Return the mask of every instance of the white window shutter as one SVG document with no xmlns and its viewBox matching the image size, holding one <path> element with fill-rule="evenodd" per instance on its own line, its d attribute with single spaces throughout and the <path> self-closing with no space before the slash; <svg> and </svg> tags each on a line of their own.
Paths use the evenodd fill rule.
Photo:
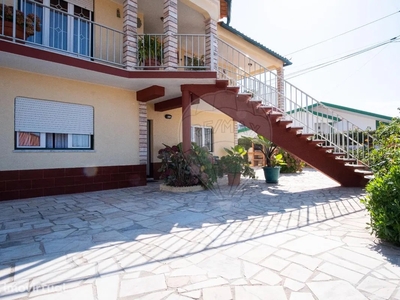
<svg viewBox="0 0 400 300">
<path fill-rule="evenodd" d="M 60 133 L 69 134 L 86 134 L 93 135 L 94 130 L 93 126 L 94 116 L 94 110 L 92 106 L 67 103 L 54 101 L 30 99 L 28 98 L 17 97 L 15 100 L 15 131 L 32 132 Z"/>
</svg>

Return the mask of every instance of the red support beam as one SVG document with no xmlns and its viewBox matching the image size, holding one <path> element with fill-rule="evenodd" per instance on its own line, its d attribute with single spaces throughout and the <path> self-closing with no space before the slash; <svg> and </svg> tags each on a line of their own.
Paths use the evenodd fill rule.
<svg viewBox="0 0 400 300">
<path fill-rule="evenodd" d="M 182 97 L 179 97 L 171 99 L 161 102 L 157 103 L 154 106 L 155 111 L 161 112 L 165 111 L 182 107 Z"/>
<path fill-rule="evenodd" d="M 161 97 L 165 96 L 165 88 L 161 86 L 154 85 L 147 88 L 137 91 L 137 101 L 144 102 L 150 101 Z"/>
<path fill-rule="evenodd" d="M 190 93 L 188 90 L 184 90 L 183 92 L 182 90 L 182 140 L 183 152 L 186 153 L 191 149 L 191 98 Z"/>
</svg>

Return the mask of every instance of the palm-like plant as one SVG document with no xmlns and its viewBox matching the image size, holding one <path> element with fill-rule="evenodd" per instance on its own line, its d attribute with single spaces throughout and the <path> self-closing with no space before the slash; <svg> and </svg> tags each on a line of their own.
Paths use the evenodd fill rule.
<svg viewBox="0 0 400 300">
<path fill-rule="evenodd" d="M 283 155 L 279 153 L 278 152 L 277 145 L 260 135 L 257 135 L 257 137 L 246 137 L 246 139 L 250 140 L 252 143 L 257 144 L 262 146 L 260 150 L 263 154 L 265 156 L 266 162 L 266 166 L 268 167 L 272 167 L 284 165 L 286 164 L 283 159 Z"/>
</svg>

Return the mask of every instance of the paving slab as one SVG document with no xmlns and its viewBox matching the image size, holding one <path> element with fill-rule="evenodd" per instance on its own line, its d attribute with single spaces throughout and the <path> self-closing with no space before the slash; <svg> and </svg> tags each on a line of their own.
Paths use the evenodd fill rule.
<svg viewBox="0 0 400 300">
<path fill-rule="evenodd" d="M 293 300 L 330 299 L 400 299 L 400 249 L 377 241 L 365 228 L 370 218 L 360 200 L 365 195 L 362 188 L 343 188 L 317 171 L 306 169 L 302 174 L 282 175 L 278 184 L 267 184 L 261 179 L 244 180 L 240 187 L 228 187 L 226 178 L 219 179 L 217 189 L 184 194 L 177 194 L 159 191 L 159 182 L 152 182 L 142 187 L 0 202 L 0 299 L 116 299 L 120 300 L 137 299 L 181 299 L 230 299 L 234 300 L 251 299 Z"/>
</svg>

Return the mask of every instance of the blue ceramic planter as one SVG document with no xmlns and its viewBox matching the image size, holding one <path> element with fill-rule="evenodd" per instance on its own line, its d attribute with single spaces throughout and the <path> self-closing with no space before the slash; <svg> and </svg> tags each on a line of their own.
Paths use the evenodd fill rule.
<svg viewBox="0 0 400 300">
<path fill-rule="evenodd" d="M 280 175 L 280 171 L 281 167 L 263 167 L 265 177 L 266 181 L 266 183 L 278 183 L 279 175 Z"/>
</svg>

